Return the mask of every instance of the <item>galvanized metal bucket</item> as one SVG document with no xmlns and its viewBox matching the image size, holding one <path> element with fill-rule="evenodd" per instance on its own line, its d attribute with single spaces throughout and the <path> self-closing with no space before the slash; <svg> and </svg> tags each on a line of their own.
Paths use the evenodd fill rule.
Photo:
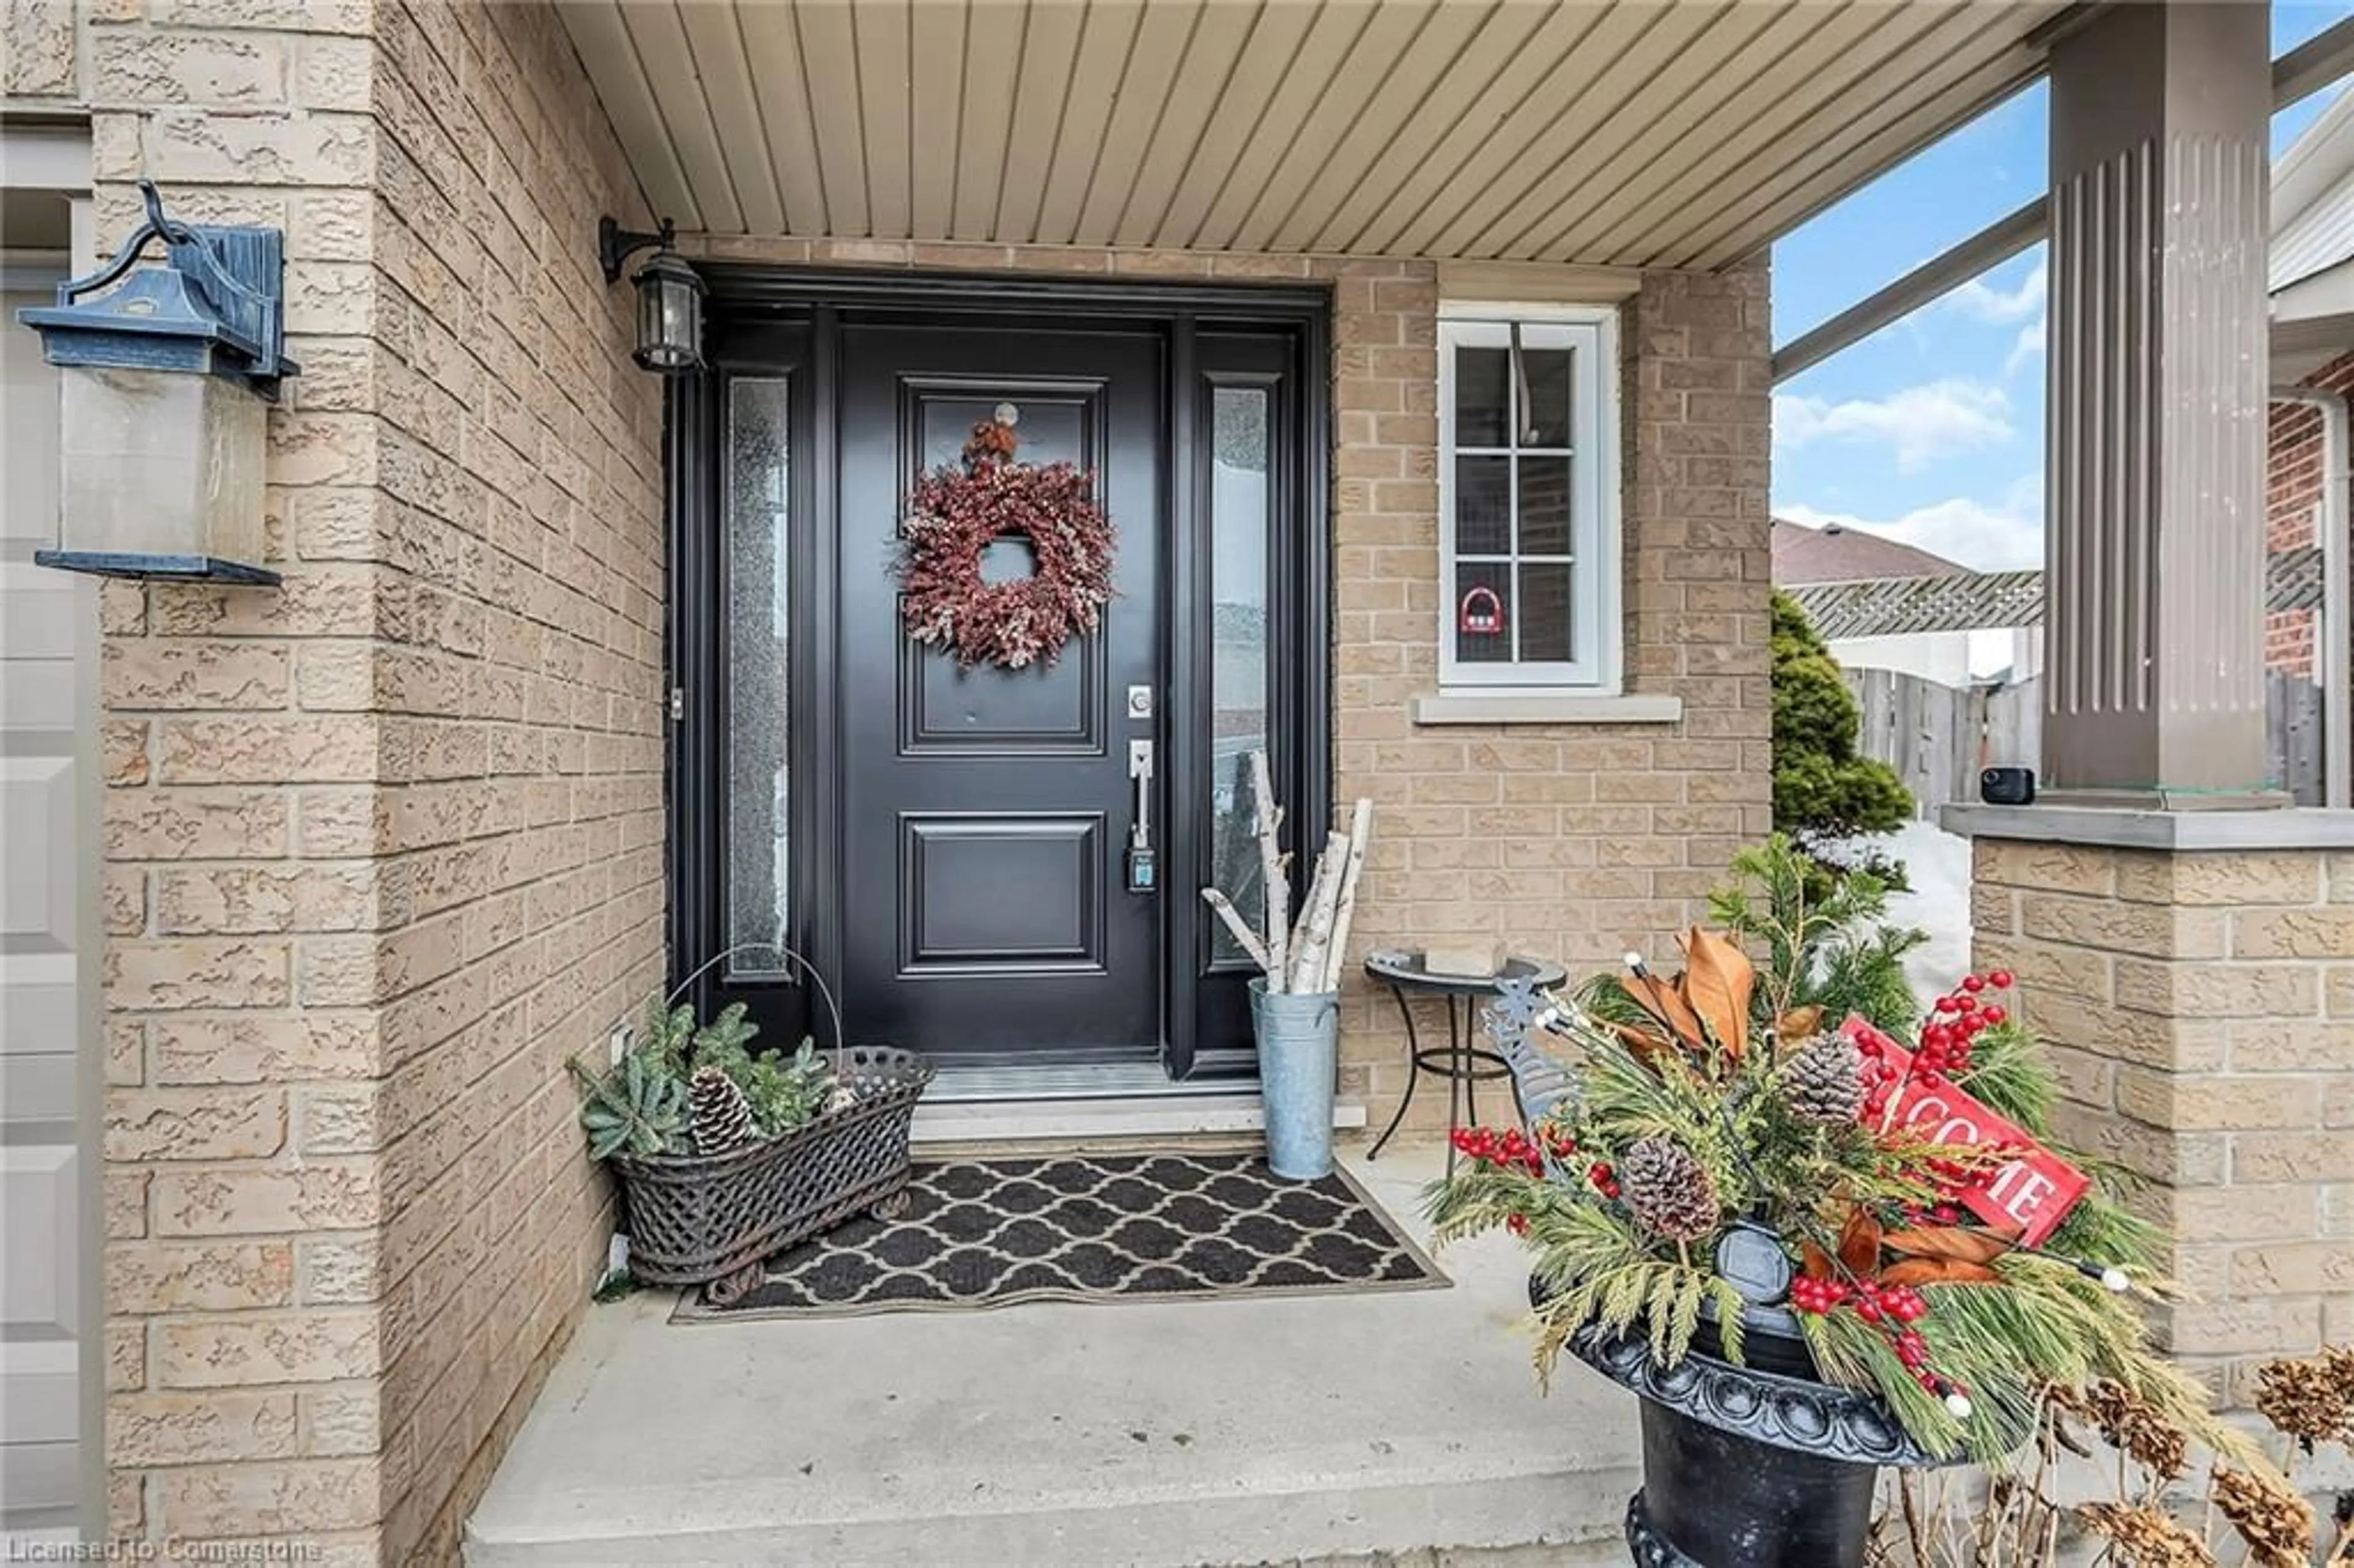
<svg viewBox="0 0 2354 1568">
<path fill-rule="evenodd" d="M 1248 982 L 1257 1042 L 1268 1162 L 1275 1175 L 1289 1180 L 1315 1180 L 1332 1171 L 1332 1108 L 1336 1092 L 1338 993 L 1269 994 L 1263 976 Z"/>
</svg>

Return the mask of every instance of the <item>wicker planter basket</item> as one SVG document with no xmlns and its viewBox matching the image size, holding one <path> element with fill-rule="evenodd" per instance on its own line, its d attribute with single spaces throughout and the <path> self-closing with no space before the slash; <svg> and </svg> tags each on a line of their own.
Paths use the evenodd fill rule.
<svg viewBox="0 0 2354 1568">
<path fill-rule="evenodd" d="M 668 1286 L 705 1286 L 707 1298 L 724 1306 L 759 1282 L 761 1261 L 887 1201 L 906 1185 L 910 1171 L 909 1133 L 914 1108 L 934 1072 L 928 1061 L 912 1052 L 856 1046 L 843 1054 L 839 1080 L 859 1097 L 855 1105 L 822 1114 L 786 1136 L 714 1156 L 619 1156 L 609 1161 L 626 1191 L 631 1272 L 642 1282 Z"/>
<path fill-rule="evenodd" d="M 708 1299 L 727 1306 L 760 1282 L 763 1260 L 841 1224 L 864 1210 L 883 1208 L 907 1185 L 910 1171 L 910 1132 L 915 1106 L 935 1073 L 928 1059 L 913 1052 L 880 1046 L 845 1046 L 842 1009 L 821 972 L 796 950 L 777 943 L 737 944 L 706 960 L 669 993 L 667 1007 L 716 965 L 743 952 L 771 953 L 798 968 L 822 1003 L 832 1033 L 836 1082 L 854 1095 L 855 1103 L 822 1113 L 782 1137 L 714 1155 L 618 1155 L 607 1161 L 623 1187 L 631 1274 L 642 1283 L 665 1286 L 702 1286 Z"/>
</svg>

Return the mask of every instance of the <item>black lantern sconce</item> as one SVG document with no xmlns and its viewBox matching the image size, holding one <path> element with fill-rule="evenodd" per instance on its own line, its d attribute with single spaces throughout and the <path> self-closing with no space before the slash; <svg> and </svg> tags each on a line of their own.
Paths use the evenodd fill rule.
<svg viewBox="0 0 2354 1568">
<path fill-rule="evenodd" d="M 101 270 L 59 285 L 53 306 L 24 309 L 18 318 L 41 334 L 47 361 L 60 368 L 62 442 L 58 547 L 35 551 L 37 565 L 105 576 L 272 587 L 281 577 L 262 565 L 267 409 L 297 367 L 283 353 L 283 236 L 276 228 L 188 225 L 166 216 L 154 184 L 142 181 L 146 220 Z M 161 238 L 167 250 L 162 265 L 139 266 L 150 242 Z"/>
<path fill-rule="evenodd" d="M 620 280 L 626 260 L 636 251 L 652 248 L 657 252 L 640 269 L 633 281 L 638 293 L 636 363 L 644 368 L 668 376 L 702 368 L 702 315 L 705 286 L 692 267 L 674 252 L 674 224 L 665 217 L 656 232 L 625 230 L 607 216 L 599 224 L 599 250 L 603 277 L 609 285 Z"/>
</svg>

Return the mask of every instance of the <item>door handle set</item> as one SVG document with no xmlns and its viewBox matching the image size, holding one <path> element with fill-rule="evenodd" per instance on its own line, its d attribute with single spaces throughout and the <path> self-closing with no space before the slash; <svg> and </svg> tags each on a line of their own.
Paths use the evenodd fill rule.
<svg viewBox="0 0 2354 1568">
<path fill-rule="evenodd" d="M 1135 788 L 1134 810 L 1126 857 L 1128 891 L 1138 894 L 1151 894 L 1157 889 L 1156 857 L 1151 840 L 1150 809 L 1155 762 L 1155 744 L 1150 738 L 1131 738 L 1129 742 L 1129 775 Z"/>
</svg>

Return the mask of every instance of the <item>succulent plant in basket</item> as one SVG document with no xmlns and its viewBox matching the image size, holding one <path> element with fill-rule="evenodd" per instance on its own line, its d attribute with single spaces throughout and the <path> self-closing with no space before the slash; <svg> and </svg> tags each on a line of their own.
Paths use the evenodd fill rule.
<svg viewBox="0 0 2354 1568">
<path fill-rule="evenodd" d="M 756 1027 L 737 1002 L 706 1021 L 674 995 L 652 999 L 640 1037 L 606 1072 L 571 1064 L 585 1094 L 580 1118 L 591 1158 L 611 1168 L 623 1184 L 631 1274 L 641 1284 L 704 1286 L 709 1298 L 724 1305 L 759 1282 L 763 1260 L 864 1211 L 888 1203 L 908 1181 L 911 1117 L 933 1070 L 920 1055 L 885 1047 L 842 1047 L 839 1012 L 821 976 L 803 963 L 803 971 L 823 1006 L 838 1048 L 826 1054 L 807 1039 L 792 1053 L 755 1054 Z M 686 978 L 681 992 L 707 969 L 740 949 L 730 949 Z"/>
<path fill-rule="evenodd" d="M 748 1021 L 744 1003 L 732 1003 L 708 1023 L 699 1022 L 692 1004 L 666 1008 L 657 997 L 650 1002 L 642 1036 L 610 1071 L 601 1075 L 573 1064 L 586 1096 L 580 1117 L 592 1158 L 601 1161 L 623 1155 L 717 1155 L 747 1143 L 782 1137 L 804 1126 L 826 1107 L 838 1086 L 832 1065 L 806 1039 L 792 1056 L 756 1055 L 748 1048 L 758 1027 Z"/>
<path fill-rule="evenodd" d="M 1905 1040 L 1853 1013 L 1836 1021 L 1807 996 L 1882 939 L 1860 927 L 1873 902 L 1810 908 L 1788 846 L 1776 841 L 1735 863 L 1766 898 L 1720 897 L 1716 911 L 1770 959 L 1762 974 L 1732 938 L 1696 927 L 1684 938 L 1683 973 L 1670 981 L 1630 954 L 1627 974 L 1573 1001 L 1508 991 L 1487 1026 L 1519 1079 L 1526 1125 L 1457 1134 L 1472 1160 L 1429 1198 L 1440 1241 L 1506 1226 L 1531 1250 L 1541 1372 L 1566 1349 L 1644 1397 L 1645 1489 L 1630 1503 L 1628 1531 L 1638 1562 L 1723 1568 L 1861 1563 L 1876 1468 L 1972 1460 L 1999 1465 L 2037 1431 L 2053 1400 L 2099 1385 L 2120 1387 L 2231 1458 L 2259 1463 L 2243 1437 L 2211 1415 L 2201 1386 L 2154 1353 L 2136 1298 L 2163 1289 L 2151 1272 L 2160 1237 L 2117 1202 L 2113 1173 L 2053 1142 L 2047 1119 L 2057 1088 L 2043 1053 L 2004 1005 L 2009 975 L 1970 976 Z M 1900 1027 L 1912 1011 L 1909 997 L 1887 1014 Z"/>
</svg>

